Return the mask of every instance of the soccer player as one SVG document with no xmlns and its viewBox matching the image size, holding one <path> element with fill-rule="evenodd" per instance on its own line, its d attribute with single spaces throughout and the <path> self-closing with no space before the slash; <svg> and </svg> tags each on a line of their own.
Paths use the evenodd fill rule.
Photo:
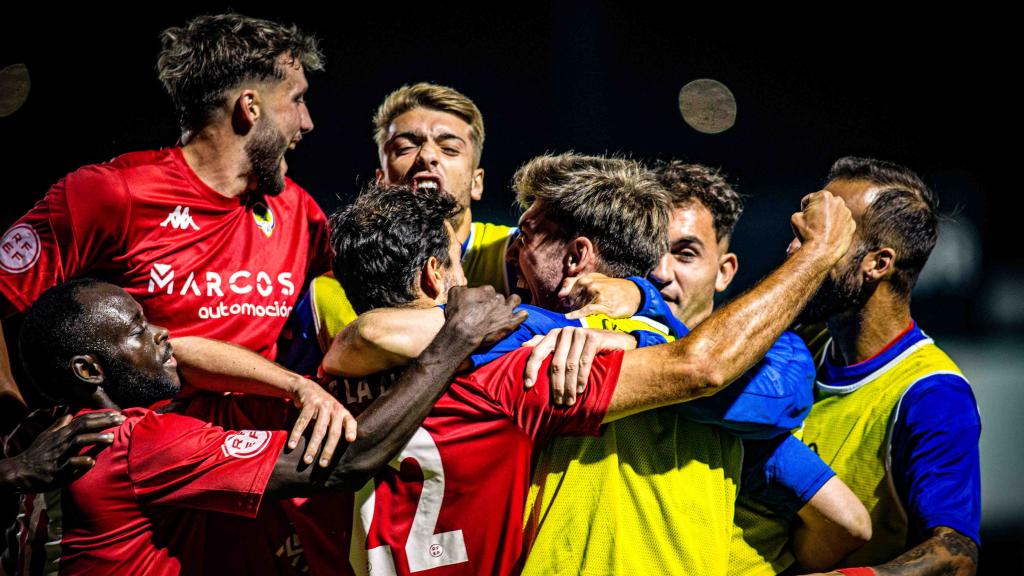
<svg viewBox="0 0 1024 576">
<path fill-rule="evenodd" d="M 43 293 L 27 314 L 21 337 L 23 357 L 29 375 L 44 394 L 93 419 L 92 402 L 99 389 L 124 410 L 124 417 L 106 427 L 111 446 L 86 452 L 96 466 L 65 488 L 64 538 L 59 574 L 167 574 L 230 571 L 273 573 L 273 563 L 223 566 L 219 563 L 229 550 L 243 544 L 244 533 L 219 531 L 225 515 L 256 517 L 262 499 L 311 494 L 323 489 L 350 490 L 360 487 L 406 443 L 448 383 L 461 361 L 487 338 L 499 338 L 522 322 L 525 314 L 512 312 L 519 299 L 496 296 L 491 288 L 452 292 L 446 326 L 422 357 L 373 406 L 361 414 L 362 434 L 323 470 L 301 462 L 302 450 L 285 450 L 287 434 L 284 430 L 227 430 L 186 414 L 164 413 L 146 408 L 156 400 L 172 397 L 180 389 L 180 379 L 166 329 L 148 323 L 140 307 L 123 289 L 88 278 L 62 284 Z M 248 553 L 258 559 L 270 553 L 253 541 Z"/>
<path fill-rule="evenodd" d="M 428 83 L 401 86 L 385 97 L 373 116 L 374 135 L 380 163 L 375 180 L 382 185 L 407 184 L 445 192 L 453 196 L 463 209 L 455 223 L 457 236 L 462 244 L 462 264 L 470 286 L 491 285 L 500 293 L 510 294 L 515 282 L 505 261 L 505 250 L 517 231 L 514 227 L 472 221 L 472 202 L 481 199 L 484 186 L 484 170 L 481 163 L 485 133 L 482 114 L 474 102 L 454 88 Z M 308 293 L 296 306 L 294 319 L 288 324 L 292 339 L 282 360 L 285 365 L 303 374 L 314 374 L 335 336 L 357 316 L 338 281 L 328 274 L 312 280 Z"/>
<path fill-rule="evenodd" d="M 456 380 L 399 458 L 401 465 L 386 470 L 356 496 L 360 511 L 353 532 L 353 569 L 407 573 L 429 568 L 444 568 L 443 573 L 510 573 L 522 567 L 522 521 L 531 455 L 556 434 L 595 434 L 601 423 L 711 393 L 739 376 L 767 351 L 830 265 L 844 253 L 851 225 L 836 199 L 825 191 L 806 197 L 805 211 L 793 217 L 794 227 L 806 241 L 800 250 L 756 288 L 713 315 L 687 338 L 670 344 L 598 356 L 591 373 L 591 382 L 577 402 L 566 410 L 553 408 L 543 370 L 538 385 L 526 390 L 521 379 L 529 350 L 515 351 Z M 426 190 L 392 189 L 366 193 L 334 219 L 335 272 L 352 295 L 359 311 L 382 306 L 432 307 L 444 302 L 444 287 L 460 281 L 459 243 L 447 221 L 458 208 L 444 196 L 425 197 Z M 373 399 L 377 390 L 365 381 L 356 390 L 365 402 Z M 711 336 L 723 332 L 748 336 L 727 341 Z M 409 230 L 423 231 L 413 238 Z"/>
<path fill-rule="evenodd" d="M 769 507 L 788 518 L 794 518 L 794 535 L 788 540 L 770 541 L 771 546 L 760 547 L 753 540 L 760 533 L 738 532 L 732 536 L 728 570 L 730 575 L 777 574 L 789 568 L 796 560 L 805 570 L 829 567 L 870 538 L 870 518 L 858 499 L 810 449 L 791 434 L 751 436 L 749 427 L 735 430 L 744 435 L 743 479 L 738 501 L 746 506 L 737 506 L 737 526 L 746 527 L 749 507 Z M 729 250 L 732 232 L 743 210 L 743 201 L 719 172 L 701 165 L 672 161 L 658 167 L 658 175 L 672 195 L 672 215 L 669 230 L 669 252 L 664 255 L 649 276 L 679 320 L 692 328 L 708 317 L 713 310 L 715 293 L 727 289 L 738 267 L 738 257 Z M 718 395 L 685 405 L 700 419 L 724 411 L 735 429 L 735 422 L 756 422 L 772 413 L 764 406 L 786 401 L 786 393 L 802 397 L 810 392 L 810 381 L 802 381 L 791 387 L 762 386 L 758 398 L 737 394 L 736 383 Z M 586 309 L 600 308 L 616 314 L 612 300 L 629 301 L 620 294 L 635 285 L 614 279 L 586 275 L 573 284 L 573 290 L 592 303 Z M 795 336 L 788 332 L 766 356 L 772 361 L 789 356 L 784 348 Z M 806 410 L 785 424 L 801 425 Z M 789 402 L 809 409 L 809 401 Z M 618 294 L 610 299 L 600 293 L 608 291 Z M 540 550 L 538 563 L 547 556 Z M 537 343 L 540 353 L 546 342 Z"/>
<path fill-rule="evenodd" d="M 536 550 L 527 561 L 526 572 L 578 571 L 588 561 L 594 566 L 658 565 L 661 570 L 713 571 L 709 563 L 718 562 L 723 571 L 730 540 L 735 484 L 740 470 L 740 451 L 737 439 L 703 424 L 716 424 L 755 438 L 776 435 L 800 424 L 810 404 L 809 383 L 814 368 L 805 347 L 795 335 L 788 335 L 775 345 L 768 356 L 748 378 L 725 391 L 726 400 L 719 402 L 719 396 L 699 400 L 671 410 L 634 417 L 607 427 L 600 439 L 558 439 L 540 458 L 541 476 L 531 496 L 539 499 L 530 520 L 533 531 L 539 527 Z M 663 231 L 668 229 L 669 198 L 653 174 L 632 161 L 569 154 L 536 158 L 521 169 L 514 184 L 527 211 L 522 218 L 522 235 L 508 253 L 520 268 L 523 286 L 531 290 L 533 300 L 564 312 L 564 301 L 556 291 L 566 278 L 597 270 L 617 276 L 645 273 L 667 251 Z M 401 364 L 426 343 L 415 336 L 438 319 L 438 311 L 427 308 L 418 313 L 405 309 L 374 312 L 359 319 L 341 335 L 323 363 L 329 372 L 358 376 Z M 548 331 L 529 323 L 490 350 L 474 356 L 476 366 L 514 348 L 534 334 Z M 657 528 L 641 502 L 673 500 L 671 508 L 688 512 L 668 515 Z M 574 381 L 571 364 L 564 363 L 568 370 L 551 371 L 555 403 L 576 397 L 574 385 L 562 391 L 556 380 Z M 699 518 L 716 528 L 717 537 L 687 538 L 687 525 Z M 653 435 L 677 440 L 670 446 L 664 441 L 663 454 L 636 440 Z M 622 534 L 638 533 L 637 523 L 645 523 L 646 540 L 621 547 Z M 565 317 L 531 308 L 531 317 L 544 314 L 547 326 L 568 326 Z M 692 440 L 700 432 L 724 446 L 706 456 L 705 446 Z M 584 527 L 586 535 L 567 542 L 560 535 Z M 693 496 L 698 485 L 718 499 Z M 725 476 L 702 468 L 709 463 L 712 468 L 730 471 Z M 662 473 L 638 475 L 629 471 L 656 469 Z M 365 338 L 346 338 L 357 330 L 368 331 Z M 617 322 L 604 316 L 600 323 L 614 328 Z M 662 302 L 656 290 L 646 300 Z M 700 540 L 702 547 L 678 544 Z M 342 345 L 352 343 L 356 349 L 347 353 Z M 678 460 L 690 465 L 663 466 Z M 608 501 L 619 503 L 609 510 Z"/>
<path fill-rule="evenodd" d="M 935 194 L 910 169 L 890 162 L 845 156 L 831 167 L 826 188 L 845 201 L 858 225 L 852 250 L 840 260 L 802 315 L 803 322 L 827 321 L 828 333 L 820 333 L 810 346 L 820 364 L 815 403 L 801 435 L 854 491 L 872 514 L 873 534 L 871 541 L 840 564 L 845 574 L 972 574 L 976 573 L 980 523 L 979 412 L 970 386 L 954 362 L 913 322 L 910 307 L 911 290 L 937 239 L 937 210 Z"/>
<path fill-rule="evenodd" d="M 168 326 L 177 337 L 202 337 L 228 341 L 274 359 L 277 338 L 307 279 L 327 269 L 330 257 L 326 218 L 310 195 L 288 178 L 284 156 L 314 127 L 304 99 L 308 84 L 304 73 L 323 68 L 315 39 L 293 27 L 235 14 L 196 17 L 185 25 L 164 30 L 157 72 L 174 105 L 181 128 L 181 146 L 126 154 L 106 163 L 79 168 L 54 185 L 40 202 L 0 237 L 0 317 L 25 310 L 48 286 L 83 275 L 98 276 L 122 287 L 138 300 L 152 321 Z M 289 396 L 304 407 L 297 426 L 317 418 L 316 435 L 307 446 L 306 459 L 329 461 L 348 414 L 332 397 L 311 381 L 298 379 Z M 233 396 L 222 397 L 223 409 L 209 415 L 225 425 L 256 417 L 249 404 Z M 180 341 L 183 357 L 202 358 L 205 348 L 199 339 Z M 0 387 L 15 388 L 5 379 L 6 347 L 0 335 Z M 190 384 L 217 386 L 220 380 L 195 378 Z M 297 429 L 289 444 L 298 443 Z"/>
</svg>

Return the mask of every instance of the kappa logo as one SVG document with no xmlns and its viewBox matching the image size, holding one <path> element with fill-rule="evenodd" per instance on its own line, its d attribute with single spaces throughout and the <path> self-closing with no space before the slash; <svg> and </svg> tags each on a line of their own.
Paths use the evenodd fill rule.
<svg viewBox="0 0 1024 576">
<path fill-rule="evenodd" d="M 13 274 L 24 272 L 33 266 L 39 258 L 40 252 L 40 239 L 35 230 L 29 224 L 19 224 L 6 232 L 0 240 L 0 269 Z"/>
<path fill-rule="evenodd" d="M 275 215 L 269 206 L 262 202 L 253 205 L 252 212 L 254 220 L 258 228 L 269 238 L 273 232 L 276 225 Z"/>
<path fill-rule="evenodd" d="M 241 459 L 246 459 L 254 457 L 258 455 L 269 445 L 271 438 L 271 433 L 267 431 L 251 430 L 242 430 L 229 435 L 225 439 L 221 447 L 223 455 Z"/>
<path fill-rule="evenodd" d="M 189 208 L 178 205 L 159 226 L 167 228 L 169 226 L 174 229 L 183 230 L 190 228 L 194 230 L 199 230 L 199 227 L 197 226 L 189 213 Z"/>
</svg>

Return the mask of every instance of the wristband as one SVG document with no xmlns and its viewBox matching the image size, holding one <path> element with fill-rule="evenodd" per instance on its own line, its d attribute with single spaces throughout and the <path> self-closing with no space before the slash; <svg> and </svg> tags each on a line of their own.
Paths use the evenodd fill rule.
<svg viewBox="0 0 1024 576">
<path fill-rule="evenodd" d="M 847 576 L 876 576 L 877 573 L 870 567 L 856 567 L 852 568 L 844 568 L 836 571 Z"/>
</svg>

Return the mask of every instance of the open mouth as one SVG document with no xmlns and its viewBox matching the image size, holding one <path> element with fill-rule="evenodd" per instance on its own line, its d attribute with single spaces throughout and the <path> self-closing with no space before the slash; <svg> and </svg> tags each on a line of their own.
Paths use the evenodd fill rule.
<svg viewBox="0 0 1024 576">
<path fill-rule="evenodd" d="M 173 355 L 173 351 L 172 347 L 168 344 L 167 348 L 166 357 L 163 363 L 166 366 L 173 368 L 177 366 L 177 361 Z"/>
<path fill-rule="evenodd" d="M 412 178 L 412 185 L 415 190 L 422 190 L 439 191 L 442 189 L 440 178 L 432 174 L 418 174 Z"/>
</svg>

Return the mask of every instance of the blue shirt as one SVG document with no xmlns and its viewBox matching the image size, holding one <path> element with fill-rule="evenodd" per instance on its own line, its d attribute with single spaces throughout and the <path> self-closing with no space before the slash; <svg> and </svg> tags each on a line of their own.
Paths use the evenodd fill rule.
<svg viewBox="0 0 1024 576">
<path fill-rule="evenodd" d="M 741 493 L 765 505 L 777 514 L 791 520 L 797 513 L 835 473 L 825 462 L 804 443 L 791 434 L 784 434 L 767 440 L 744 440 L 744 457 L 742 473 Z"/>
<path fill-rule="evenodd" d="M 942 526 L 951 528 L 980 543 L 981 486 L 978 442 L 980 437 L 981 423 L 976 401 L 968 382 L 958 375 L 938 374 L 920 380 L 907 391 L 899 405 L 891 438 L 891 471 L 896 491 L 908 515 L 910 542 L 920 542 L 930 537 L 933 529 Z M 873 358 L 851 366 L 837 366 L 830 361 L 827 354 L 821 370 L 821 382 L 830 386 L 842 386 L 855 383 L 891 361 L 911 346 L 927 337 L 914 323 L 910 330 Z"/>
</svg>

